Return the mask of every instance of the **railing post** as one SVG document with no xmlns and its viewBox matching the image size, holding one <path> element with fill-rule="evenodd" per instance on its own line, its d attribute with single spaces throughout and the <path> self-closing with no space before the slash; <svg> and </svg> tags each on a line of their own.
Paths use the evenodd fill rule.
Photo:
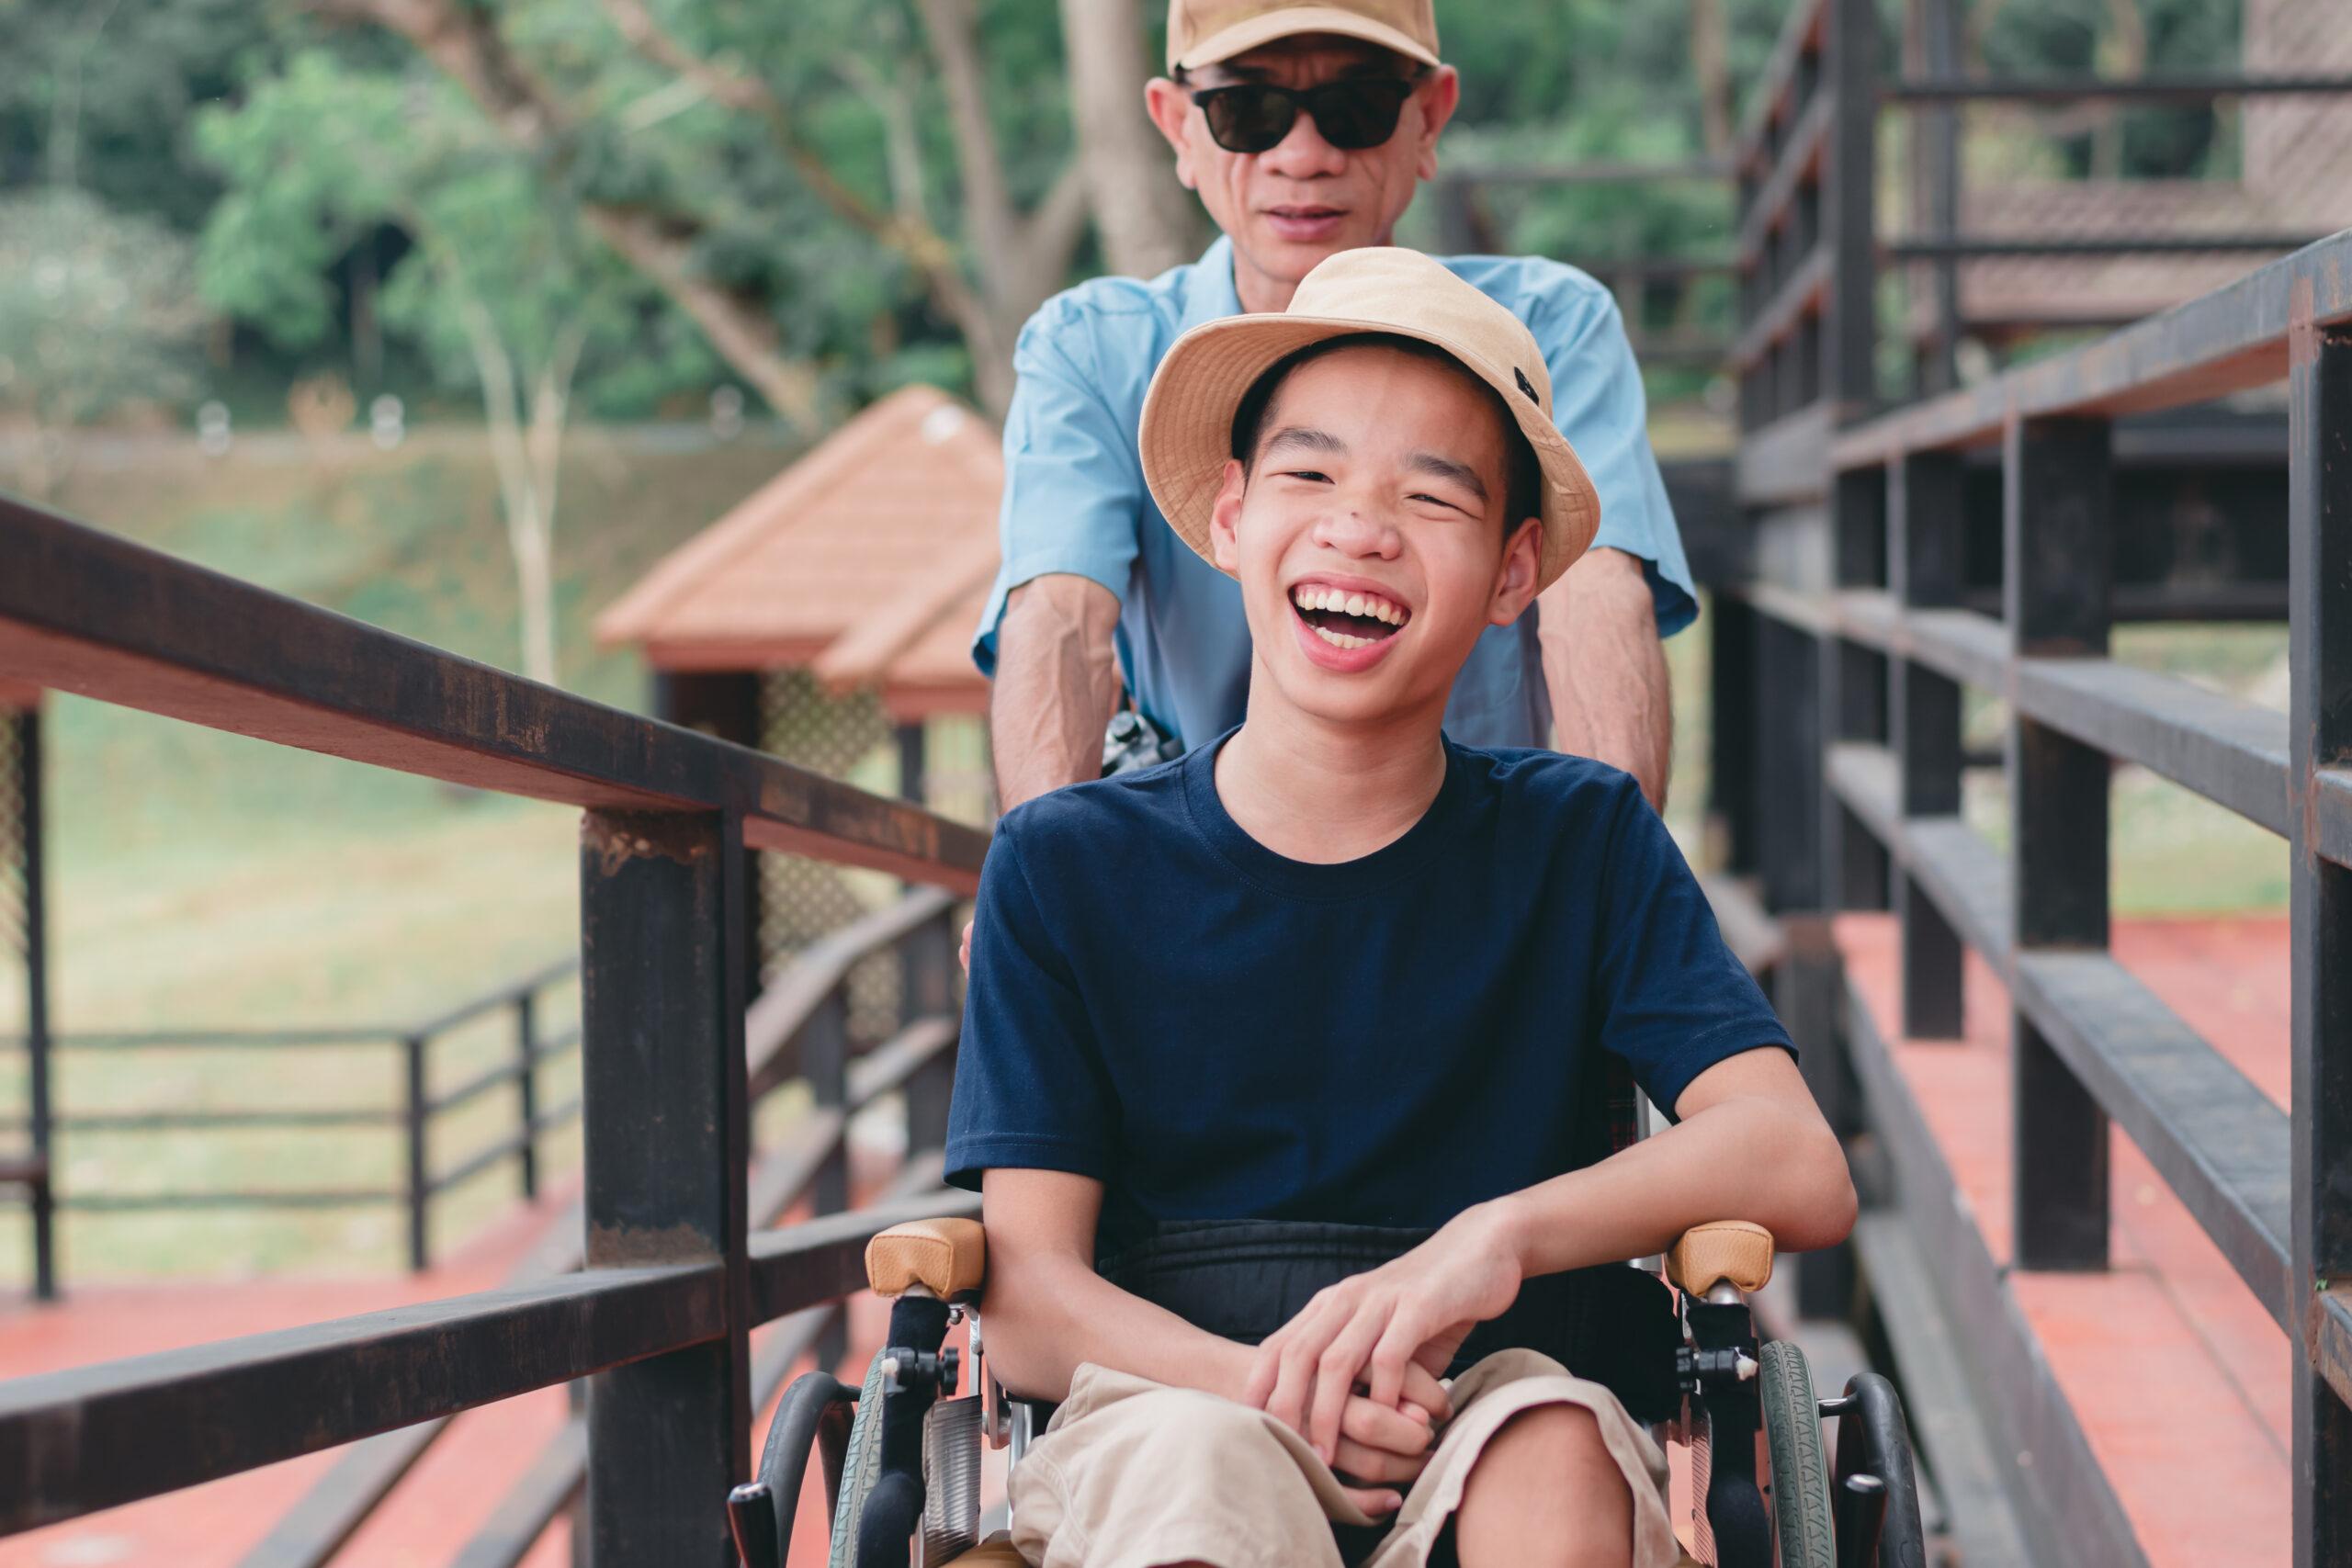
<svg viewBox="0 0 2352 1568">
<path fill-rule="evenodd" d="M 902 1022 L 953 1014 L 956 933 L 954 907 L 913 930 L 902 944 Z M 904 1092 L 909 1156 L 944 1147 L 949 1099 L 955 1074 L 955 1051 L 952 1046 L 931 1058 L 910 1078 Z"/>
<path fill-rule="evenodd" d="M 2295 284 L 2290 328 L 2290 781 L 2302 807 L 2290 814 L 2292 1048 L 2290 1086 L 2293 1279 L 2304 1292 L 2352 1275 L 2352 871 L 2323 858 L 2312 840 L 2317 769 L 2352 764 L 2352 330 L 2314 325 L 2310 282 Z M 2308 1339 L 2296 1348 L 2292 1391 L 2294 1563 L 2304 1568 L 2352 1561 L 2352 1414 L 2318 1372 Z"/>
<path fill-rule="evenodd" d="M 847 998 L 842 987 L 836 986 L 813 1010 L 800 1034 L 800 1064 L 817 1108 L 842 1112 L 844 1117 L 835 1146 L 816 1172 L 809 1189 L 812 1213 L 820 1216 L 845 1212 L 850 1202 L 846 1073 L 849 1043 Z M 837 1366 L 847 1354 L 846 1321 L 837 1313 L 814 1346 L 816 1364 L 827 1370 Z"/>
<path fill-rule="evenodd" d="M 537 1035 L 536 1026 L 536 993 L 526 990 L 516 997 L 514 1013 L 517 1062 L 516 1093 L 520 1136 L 518 1147 L 520 1192 L 526 1201 L 537 1198 L 538 1184 L 537 1137 L 537 1089 L 535 1073 Z"/>
<path fill-rule="evenodd" d="M 427 1056 L 428 1037 L 421 1035 L 408 1035 L 401 1042 L 405 1073 L 406 1178 L 410 1267 L 417 1272 L 428 1269 L 430 1260 L 429 1212 L 431 1197 L 429 1166 Z"/>
<path fill-rule="evenodd" d="M 1905 611 L 1956 605 L 1960 602 L 1964 530 L 1962 461 L 1954 452 L 1928 452 L 1900 456 L 1886 468 L 1889 583 Z M 1890 729 L 1901 783 L 1901 807 L 1905 818 L 1957 815 L 1963 802 L 1960 683 L 1912 660 L 1890 660 Z M 1902 1031 L 1906 1037 L 1958 1039 L 1962 1031 L 1963 951 L 1956 931 L 1911 874 L 1896 873 L 1893 893 L 1901 930 Z"/>
<path fill-rule="evenodd" d="M 1760 616 L 1746 600 L 1730 593 L 1712 593 L 1706 617 L 1709 646 L 1710 739 L 1709 812 L 1720 823 L 1722 868 L 1735 874 L 1751 874 L 1758 868 L 1759 834 L 1757 818 L 1757 784 L 1758 713 L 1754 702 Z"/>
<path fill-rule="evenodd" d="M 748 1141 L 744 1049 L 743 849 L 741 820 L 732 815 L 588 812 L 582 838 L 582 992 L 586 1264 L 592 1269 L 723 1262 L 719 1334 L 705 1342 L 600 1373 L 589 1380 L 587 1517 L 591 1562 L 602 1564 L 674 1563 L 731 1568 L 735 1561 L 721 1505 L 730 1486 L 749 1474 L 748 1283 L 745 1170 Z"/>
<path fill-rule="evenodd" d="M 1816 637 L 1770 615 L 1759 617 L 1753 704 L 1761 720 L 1758 760 L 1757 819 L 1767 827 L 1758 851 L 1766 906 L 1774 913 L 1821 908 L 1820 810 L 1822 734 Z"/>
<path fill-rule="evenodd" d="M 1833 101 L 1833 118 L 1822 183 L 1821 236 L 1831 255 L 1830 290 L 1819 344 L 1819 395 L 1832 401 L 1835 423 L 1843 424 L 1867 412 L 1875 400 L 1876 257 L 1875 197 L 1880 28 L 1876 0 L 1829 0 L 1823 63 Z"/>
<path fill-rule="evenodd" d="M 2105 421 L 2010 421 L 2004 441 L 2005 609 L 2015 657 L 2103 655 L 2109 647 L 2112 548 L 2110 434 Z M 2105 754 L 2042 724 L 2012 714 L 2007 756 L 2012 826 L 2013 942 L 2017 953 L 2050 947 L 2104 948 L 2109 941 L 2109 761 Z M 2013 1260 L 2033 1269 L 2097 1269 L 2108 1260 L 2109 1131 L 2108 1115 L 2022 1010 L 2012 1006 Z"/>
<path fill-rule="evenodd" d="M 28 1109 L 32 1153 L 45 1163 L 44 1175 L 29 1192 L 35 1297 L 44 1302 L 56 1299 L 55 1245 L 55 1176 L 51 1067 L 51 1039 L 48 1008 L 48 975 L 45 886 L 42 713 L 37 705 L 16 715 L 26 971 Z"/>
<path fill-rule="evenodd" d="M 1822 718 L 1830 740 L 1885 741 L 1887 735 L 1886 673 L 1883 659 L 1873 650 L 1841 637 L 1832 623 L 1819 638 Z M 1825 909 L 1883 909 L 1888 908 L 1889 857 L 1885 847 L 1826 785 L 1826 769 L 1817 804 L 1825 860 L 1822 885 Z M 1830 491 L 1830 546 L 1833 557 L 1831 591 L 1883 586 L 1885 575 L 1883 481 L 1871 471 L 1834 473 Z"/>
</svg>

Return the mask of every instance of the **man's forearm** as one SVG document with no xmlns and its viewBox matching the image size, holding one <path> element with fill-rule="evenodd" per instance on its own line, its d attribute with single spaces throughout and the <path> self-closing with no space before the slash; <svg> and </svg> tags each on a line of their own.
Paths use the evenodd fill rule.
<svg viewBox="0 0 2352 1568">
<path fill-rule="evenodd" d="M 1116 700 L 1117 682 L 1111 638 L 1119 610 L 1116 598 L 1098 583 L 1077 576 L 1056 574 L 1035 579 L 1012 593 L 999 628 L 998 660 L 990 704 L 991 740 L 1000 810 L 1007 811 L 1037 795 L 1099 775 L 1104 731 Z"/>
<path fill-rule="evenodd" d="M 1248 1379 L 1250 1349 L 1196 1327 L 1181 1317 L 1113 1285 L 1079 1259 L 1056 1257 L 1020 1262 L 992 1257 L 982 1312 L 988 1351 L 1001 1383 L 1016 1395 L 1058 1402 L 1067 1397 L 1071 1375 L 1085 1361 L 1173 1386 L 1198 1388 L 1237 1398 Z"/>
<path fill-rule="evenodd" d="M 1528 1277 L 1659 1253 L 1694 1225 L 1723 1220 L 1745 1220 L 1771 1230 L 1779 1251 L 1806 1251 L 1840 1241 L 1851 1227 L 1855 1197 L 1841 1148 L 1814 1111 L 1766 1099 L 1749 1097 L 1713 1106 L 1600 1162 L 1508 1196 L 1492 1206 Z"/>
<path fill-rule="evenodd" d="M 1551 695 L 1559 750 L 1605 761 L 1634 775 L 1655 808 L 1663 809 L 1667 796 L 1672 740 L 1671 691 L 1651 593 L 1640 558 L 1602 547 L 1590 551 L 1544 593 L 1540 601 L 1540 642 L 1545 679 Z"/>
</svg>

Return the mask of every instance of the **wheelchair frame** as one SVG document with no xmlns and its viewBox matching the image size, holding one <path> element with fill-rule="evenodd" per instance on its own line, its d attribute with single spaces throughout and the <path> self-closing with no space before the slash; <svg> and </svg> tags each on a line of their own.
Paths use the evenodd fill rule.
<svg viewBox="0 0 2352 1568">
<path fill-rule="evenodd" d="M 969 1320 L 979 1438 L 989 1448 L 1009 1448 L 1016 1466 L 1032 1435 L 1035 1403 L 1007 1398 L 987 1371 L 978 1317 L 970 1299 L 945 1300 L 929 1284 L 911 1280 L 893 1301 L 890 1331 L 862 1390 L 822 1371 L 808 1372 L 790 1385 L 766 1438 L 757 1479 L 735 1489 L 727 1504 L 745 1568 L 785 1568 L 810 1451 L 820 1458 L 829 1511 L 838 1523 L 844 1462 L 870 1400 L 879 1399 L 878 1473 L 855 1523 L 854 1568 L 933 1568 L 968 1549 L 977 1534 L 977 1494 L 969 1520 L 938 1518 L 926 1483 L 925 1432 L 929 1416 L 962 1386 L 963 1359 L 944 1339 L 955 1323 Z M 1776 1534 L 1756 1465 L 1764 1416 L 1758 1378 L 1761 1349 L 1747 1292 L 1727 1277 L 1676 1292 L 1688 1339 L 1677 1351 L 1677 1377 L 1685 1395 L 1684 1431 L 1706 1446 L 1706 1492 L 1696 1516 L 1702 1558 L 1723 1568 L 1774 1568 Z M 1815 1402 L 1817 1416 L 1839 1421 L 1829 1494 L 1838 1568 L 1922 1568 L 1927 1560 L 1908 1429 L 1894 1388 L 1878 1373 L 1852 1377 L 1840 1395 Z"/>
</svg>

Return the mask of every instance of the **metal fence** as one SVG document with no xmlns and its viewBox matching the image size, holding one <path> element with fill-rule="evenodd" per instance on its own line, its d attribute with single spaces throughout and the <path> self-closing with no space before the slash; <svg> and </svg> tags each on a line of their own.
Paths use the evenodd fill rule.
<svg viewBox="0 0 2352 1568">
<path fill-rule="evenodd" d="M 547 1009 L 577 976 L 577 962 L 567 958 L 492 989 L 432 1019 L 407 1025 L 337 1028 L 49 1032 L 44 1054 L 54 1072 L 62 1057 L 158 1053 L 233 1058 L 255 1054 L 390 1057 L 399 1087 L 392 1104 L 143 1106 L 75 1111 L 51 1089 L 47 1119 L 53 1206 L 63 1213 L 117 1213 L 393 1206 L 403 1213 L 411 1268 L 430 1266 L 433 1201 L 459 1185 L 512 1161 L 522 1197 L 538 1195 L 541 1142 L 581 1112 L 577 1092 L 542 1105 L 542 1069 L 577 1050 L 578 1025 L 546 1028 Z M 74 1134 L 120 1134 L 249 1136 L 335 1129 L 380 1132 L 393 1148 L 399 1179 L 388 1187 L 330 1188 L 287 1185 L 238 1189 L 147 1190 L 80 1185 L 62 1179 Z M 511 1092 L 514 1123 L 511 1131 L 436 1165 L 437 1130 L 451 1116 L 502 1090 Z M 435 1063 L 453 1038 L 497 1014 L 507 1019 L 510 1043 L 506 1056 L 437 1089 Z M 39 1123 L 30 1113 L 0 1119 L 0 1136 L 27 1137 Z"/>
<path fill-rule="evenodd" d="M 967 1196 L 925 1196 L 774 1231 L 754 1231 L 750 1216 L 743 849 L 783 850 L 859 865 L 962 893 L 977 887 L 984 834 L 740 748 L 559 693 L 181 562 L 36 509 L 0 500 L 0 667 L 20 679 L 308 750 L 582 809 L 581 868 L 584 1268 L 439 1302 L 0 1384 L 0 1531 L 18 1531 L 420 1423 L 533 1389 L 585 1378 L 583 1542 L 597 1562 L 731 1562 L 720 1499 L 749 1469 L 752 1325 L 836 1301 L 858 1288 L 865 1241 L 910 1213 L 976 1213 Z"/>
</svg>

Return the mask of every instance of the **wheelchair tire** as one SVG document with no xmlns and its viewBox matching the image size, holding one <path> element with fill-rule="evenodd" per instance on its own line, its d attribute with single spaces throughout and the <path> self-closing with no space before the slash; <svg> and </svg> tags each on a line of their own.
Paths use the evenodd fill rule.
<svg viewBox="0 0 2352 1568">
<path fill-rule="evenodd" d="M 877 1353 L 870 1361 L 858 1399 L 857 1409 L 845 1449 L 827 1561 L 829 1568 L 855 1568 L 858 1555 L 858 1524 L 881 1472 L 882 1356 Z"/>
<path fill-rule="evenodd" d="M 1829 1470 L 1808 1363 L 1796 1344 L 1770 1340 L 1760 1350 L 1760 1398 L 1771 1473 L 1771 1498 L 1781 1568 L 1838 1568 Z"/>
</svg>

